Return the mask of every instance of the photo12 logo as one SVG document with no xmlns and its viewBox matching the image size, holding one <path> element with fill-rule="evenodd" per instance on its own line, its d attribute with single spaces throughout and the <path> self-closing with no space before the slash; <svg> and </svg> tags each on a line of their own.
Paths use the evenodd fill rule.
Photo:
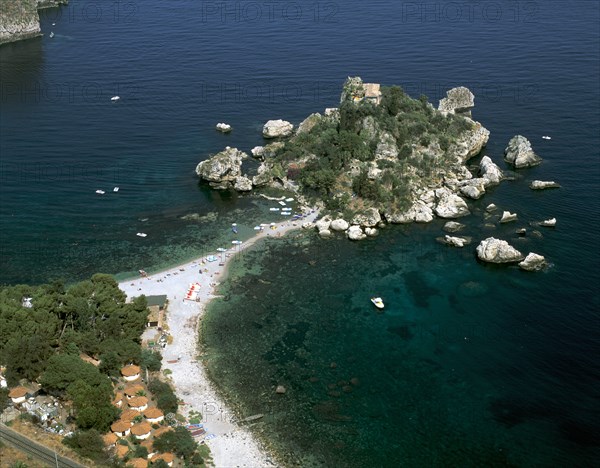
<svg viewBox="0 0 600 468">
<path fill-rule="evenodd" d="M 533 23 L 538 21 L 540 8 L 538 2 L 532 1 L 512 1 L 503 2 L 489 1 L 477 1 L 473 2 L 461 1 L 426 2 L 403 2 L 401 8 L 401 23 L 473 23 L 481 21 L 488 23 L 497 23 L 503 21 L 509 23 Z"/>
<path fill-rule="evenodd" d="M 79 22 L 90 23 L 99 23 L 103 22 L 112 23 L 132 23 L 137 20 L 138 6 L 138 2 L 115 0 L 106 2 L 92 1 L 72 1 L 63 8 L 50 9 L 45 15 L 45 19 L 50 22 L 59 24 L 62 22 L 75 23 Z"/>
<path fill-rule="evenodd" d="M 336 22 L 336 16 L 339 10 L 339 4 L 332 2 L 319 2 L 311 3 L 271 1 L 239 1 L 235 2 L 217 1 L 202 1 L 200 13 L 202 22 L 216 21 L 221 23 L 264 22 L 273 23 L 279 21 L 291 22 L 303 20 L 324 23 L 331 23 Z"/>
</svg>

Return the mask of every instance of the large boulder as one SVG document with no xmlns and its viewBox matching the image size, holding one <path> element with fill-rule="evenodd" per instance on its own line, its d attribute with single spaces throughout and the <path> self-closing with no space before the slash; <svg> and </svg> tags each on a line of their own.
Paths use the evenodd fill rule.
<svg viewBox="0 0 600 468">
<path fill-rule="evenodd" d="M 356 225 L 352 225 L 347 231 L 346 230 L 348 239 L 353 240 L 361 240 L 367 237 L 365 233 L 363 231 L 360 226 Z"/>
<path fill-rule="evenodd" d="M 490 132 L 478 122 L 473 121 L 467 117 L 464 118 L 471 124 L 471 128 L 460 135 L 458 141 L 449 149 L 449 153 L 454 154 L 458 161 L 464 162 L 480 153 L 489 140 Z"/>
<path fill-rule="evenodd" d="M 470 116 L 471 115 L 470 111 L 474 106 L 474 96 L 468 88 L 464 87 L 456 87 L 458 88 L 453 88 L 447 91 L 446 97 L 440 100 L 439 103 L 438 110 L 447 113 L 455 113 Z"/>
<path fill-rule="evenodd" d="M 233 188 L 237 191 L 251 191 L 253 187 L 253 185 L 252 180 L 245 176 L 239 176 L 235 179 Z"/>
<path fill-rule="evenodd" d="M 505 223 L 509 222 L 516 221 L 518 217 L 516 213 L 512 213 L 509 211 L 503 211 L 502 218 L 498 221 L 501 223 Z"/>
<path fill-rule="evenodd" d="M 476 178 L 462 181 L 458 184 L 460 188 L 460 193 L 465 196 L 471 199 L 478 199 L 482 197 L 485 193 L 486 179 L 482 178 Z"/>
<path fill-rule="evenodd" d="M 263 137 L 266 138 L 289 137 L 293 132 L 293 126 L 290 122 L 279 119 L 277 120 L 270 120 L 266 122 L 263 128 Z"/>
<path fill-rule="evenodd" d="M 510 164 L 514 165 L 515 168 L 524 168 L 534 166 L 540 164 L 542 160 L 537 154 L 535 154 L 528 139 L 520 135 L 515 135 L 509 142 L 505 150 L 505 155 L 504 160 Z"/>
<path fill-rule="evenodd" d="M 249 156 L 236 148 L 226 147 L 226 149 L 216 154 L 210 158 L 199 163 L 196 168 L 196 174 L 202 179 L 209 182 L 212 187 L 218 189 L 226 189 L 230 188 L 234 185 L 236 180 L 241 174 L 241 170 L 242 160 Z"/>
<path fill-rule="evenodd" d="M 315 225 L 318 231 L 330 230 L 329 229 L 332 221 L 330 216 L 325 216 L 315 222 Z"/>
<path fill-rule="evenodd" d="M 480 162 L 479 167 L 479 174 L 482 178 L 486 180 L 485 186 L 497 185 L 503 180 L 503 175 L 502 171 L 488 156 L 484 156 Z"/>
<path fill-rule="evenodd" d="M 533 190 L 540 190 L 554 188 L 560 188 L 559 184 L 553 181 L 545 181 L 535 180 L 530 183 L 529 187 Z"/>
<path fill-rule="evenodd" d="M 369 208 L 364 211 L 355 215 L 352 219 L 351 224 L 359 225 L 365 227 L 373 227 L 377 226 L 380 221 L 381 223 L 381 216 L 379 212 L 376 208 Z"/>
<path fill-rule="evenodd" d="M 517 265 L 522 269 L 528 271 L 538 271 L 544 268 L 547 264 L 544 256 L 539 255 L 534 253 L 529 253 L 524 260 Z"/>
<path fill-rule="evenodd" d="M 437 216 L 447 219 L 459 218 L 470 214 L 469 209 L 464 199 L 463 199 L 446 188 L 442 188 L 435 191 L 437 203 L 434 210 Z"/>
<path fill-rule="evenodd" d="M 417 200 L 407 211 L 400 211 L 392 209 L 388 210 L 384 214 L 385 219 L 390 223 L 397 224 L 405 224 L 414 222 L 423 223 L 429 223 L 434 219 L 433 212 L 430 206 L 422 200 Z"/>
<path fill-rule="evenodd" d="M 343 219 L 339 218 L 341 219 L 336 219 L 331 222 L 330 225 L 330 229 L 334 231 L 340 232 L 341 231 L 346 231 L 349 227 L 349 223 Z"/>
<path fill-rule="evenodd" d="M 505 241 L 491 237 L 481 241 L 476 250 L 478 258 L 483 261 L 493 263 L 510 263 L 517 262 L 523 259 L 524 257 L 521 253 Z"/>
</svg>

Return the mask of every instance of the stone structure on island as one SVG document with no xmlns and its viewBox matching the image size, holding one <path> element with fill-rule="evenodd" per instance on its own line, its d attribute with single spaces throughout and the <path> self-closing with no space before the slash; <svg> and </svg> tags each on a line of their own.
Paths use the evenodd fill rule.
<svg viewBox="0 0 600 468">
<path fill-rule="evenodd" d="M 542 160 L 533 150 L 528 139 L 521 135 L 517 135 L 510 140 L 505 150 L 505 155 L 504 160 L 518 169 L 521 168 L 531 167 L 540 164 Z"/>
</svg>

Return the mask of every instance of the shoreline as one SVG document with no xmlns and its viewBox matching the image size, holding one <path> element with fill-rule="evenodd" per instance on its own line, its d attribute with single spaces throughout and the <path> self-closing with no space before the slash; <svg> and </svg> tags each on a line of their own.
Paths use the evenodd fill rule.
<svg viewBox="0 0 600 468">
<path fill-rule="evenodd" d="M 216 289 L 226 276 L 230 261 L 262 239 L 283 237 L 290 231 L 301 229 L 304 222 L 313 222 L 320 214 L 315 210 L 303 219 L 282 221 L 268 226 L 241 244 L 232 246 L 225 252 L 208 252 L 201 257 L 145 277 L 119 281 L 119 288 L 127 294 L 128 299 L 141 295 L 167 295 L 168 302 L 166 324 L 174 341 L 161 350 L 163 357 L 162 370 L 171 370 L 170 379 L 178 398 L 185 403 L 179 411 L 186 416 L 192 411 L 200 412 L 206 435 L 212 435 L 205 443 L 210 449 L 215 467 L 242 467 L 275 466 L 273 459 L 261 442 L 246 427 L 238 425 L 235 421 L 234 414 L 218 392 L 210 378 L 203 362 L 197 359 L 199 351 L 199 325 L 208 304 L 216 296 Z M 197 301 L 185 300 L 186 291 L 191 283 L 200 283 Z M 149 328 L 141 338 L 147 339 L 156 334 L 156 329 Z M 210 263 L 206 258 L 212 254 L 219 259 Z"/>
</svg>

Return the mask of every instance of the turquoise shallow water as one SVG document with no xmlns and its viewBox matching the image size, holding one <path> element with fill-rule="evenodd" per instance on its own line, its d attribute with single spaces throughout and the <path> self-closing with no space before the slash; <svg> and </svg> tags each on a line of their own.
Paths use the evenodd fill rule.
<svg viewBox="0 0 600 468">
<path fill-rule="evenodd" d="M 472 247 L 456 251 L 435 243 L 441 224 L 388 228 L 376 239 L 354 245 L 344 240 L 318 241 L 307 234 L 250 252 L 234 266 L 231 282 L 222 287 L 228 299 L 213 305 L 204 328 L 212 375 L 243 415 L 265 412 L 265 422 L 256 426 L 293 458 L 309 466 L 474 466 L 515 464 L 521 466 L 590 466 L 598 458 L 599 382 L 599 248 L 600 16 L 598 2 L 477 2 L 459 11 L 457 2 L 433 2 L 426 11 L 415 2 L 317 2 L 293 17 L 291 4 L 268 16 L 268 2 L 239 2 L 240 12 L 214 13 L 221 3 L 187 1 L 102 4 L 80 0 L 63 9 L 42 12 L 43 38 L 0 47 L 0 283 L 40 283 L 59 276 L 74 282 L 100 270 L 124 277 L 141 268 L 151 271 L 191 258 L 231 240 L 230 224 L 237 221 L 248 235 L 256 221 L 270 221 L 266 203 L 250 197 L 216 193 L 199 184 L 192 170 L 199 161 L 229 144 L 247 151 L 261 142 L 260 127 L 269 118 L 284 118 L 298 124 L 309 113 L 336 105 L 345 76 L 358 74 L 368 81 L 402 85 L 413 97 L 426 93 L 434 104 L 451 86 L 466 85 L 477 95 L 474 116 L 492 132 L 485 153 L 504 168 L 501 155 L 510 137 L 521 132 L 545 161 L 538 167 L 520 172 L 473 204 L 474 215 L 465 220 L 475 243 L 489 235 L 505 238 L 521 249 L 546 255 L 553 266 L 546 273 L 527 274 L 512 267 L 498 268 L 478 264 Z M 519 215 L 518 224 L 486 229 L 482 207 L 492 202 Z M 543 231 L 543 239 L 517 240 L 513 229 L 553 216 L 559 220 L 556 229 Z M 526 186 L 531 179 L 558 180 L 563 189 L 535 193 Z M 373 293 L 385 297 L 386 313 L 377 316 L 368 299 Z M 234 125 L 228 137 L 213 130 L 219 120 Z M 273 394 L 278 382 L 289 389 L 283 397 Z M 263 9 L 260 18 L 247 16 L 257 5 Z M 117 93 L 123 99 L 115 106 L 109 99 Z M 127 9 L 115 16 L 115 4 Z"/>
</svg>

